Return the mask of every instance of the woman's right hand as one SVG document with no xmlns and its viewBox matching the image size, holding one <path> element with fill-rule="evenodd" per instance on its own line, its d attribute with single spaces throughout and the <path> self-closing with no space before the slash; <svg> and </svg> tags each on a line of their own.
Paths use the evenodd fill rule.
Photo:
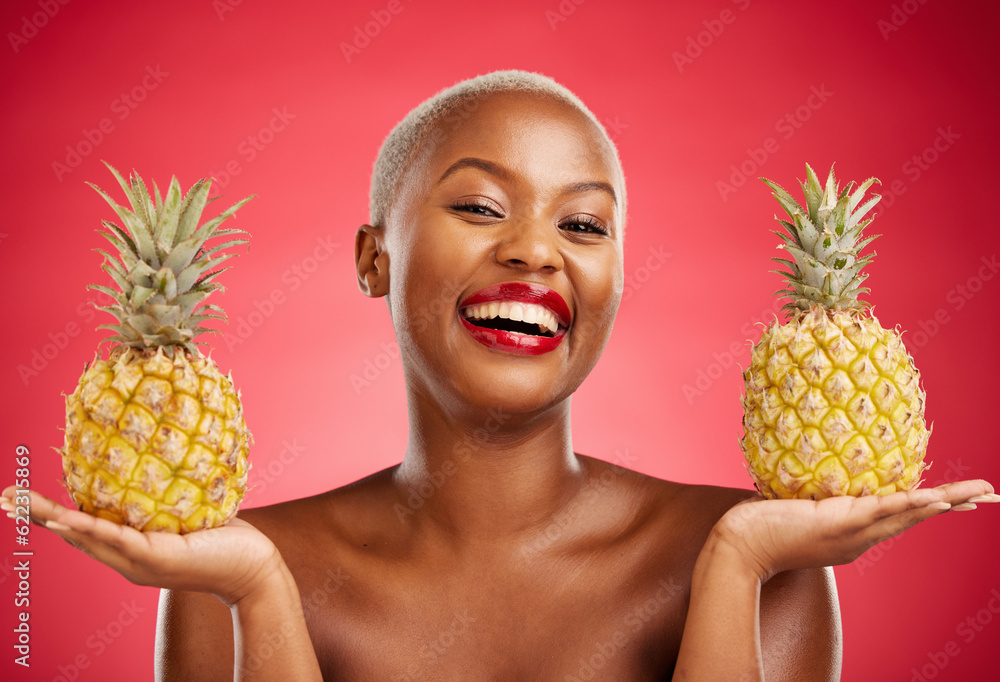
<svg viewBox="0 0 1000 682">
<path fill-rule="evenodd" d="M 182 535 L 163 532 L 146 533 L 74 510 L 68 509 L 35 492 L 28 492 L 30 521 L 53 532 L 88 555 L 107 565 L 135 584 L 178 590 L 211 593 L 229 606 L 236 604 L 282 565 L 282 559 L 271 540 L 245 521 L 234 519 L 224 526 Z M 10 514 L 14 513 L 16 489 L 12 486 L 3 491 L 0 506 Z M 21 512 L 25 507 L 18 503 L 16 509 Z"/>
<path fill-rule="evenodd" d="M 735 548 L 751 571 L 764 581 L 780 571 L 847 564 L 875 545 L 902 532 L 928 518 L 952 510 L 974 509 L 977 503 L 997 503 L 1000 499 L 988 481 L 969 480 L 923 489 L 880 496 L 850 497 L 832 497 L 817 501 L 801 500 L 756 500 L 743 502 L 730 509 L 720 520 L 713 531 L 715 538 Z"/>
</svg>

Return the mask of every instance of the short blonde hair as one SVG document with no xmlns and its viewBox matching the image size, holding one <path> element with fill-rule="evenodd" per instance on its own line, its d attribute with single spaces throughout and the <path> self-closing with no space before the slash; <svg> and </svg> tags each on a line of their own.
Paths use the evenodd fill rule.
<svg viewBox="0 0 1000 682">
<path fill-rule="evenodd" d="M 495 71 L 463 81 L 441 91 L 412 110 L 396 125 L 384 140 L 374 165 L 370 193 L 370 223 L 375 226 L 383 226 L 395 200 L 403 177 L 439 121 L 455 111 L 461 105 L 471 103 L 491 94 L 508 91 L 535 93 L 551 97 L 568 104 L 582 113 L 597 127 L 611 149 L 621 178 L 622 190 L 622 216 L 624 217 L 626 204 L 624 175 L 616 147 L 602 124 L 578 97 L 568 89 L 547 76 L 520 70 Z"/>
</svg>

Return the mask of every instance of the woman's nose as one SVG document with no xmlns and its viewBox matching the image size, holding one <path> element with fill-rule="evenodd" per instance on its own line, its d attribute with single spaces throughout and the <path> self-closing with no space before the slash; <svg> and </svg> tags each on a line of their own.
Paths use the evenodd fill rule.
<svg viewBox="0 0 1000 682">
<path fill-rule="evenodd" d="M 505 228 L 502 234 L 496 257 L 499 262 L 509 266 L 533 272 L 538 271 L 560 271 L 565 265 L 560 251 L 558 228 L 550 222 L 538 217 L 513 219 Z"/>
</svg>

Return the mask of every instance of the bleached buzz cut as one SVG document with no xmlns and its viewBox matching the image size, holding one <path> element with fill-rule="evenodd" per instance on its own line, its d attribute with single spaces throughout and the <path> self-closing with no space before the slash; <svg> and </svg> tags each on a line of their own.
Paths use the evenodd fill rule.
<svg viewBox="0 0 1000 682">
<path fill-rule="evenodd" d="M 472 103 L 486 96 L 501 92 L 524 92 L 545 95 L 570 105 L 589 119 L 601 133 L 612 151 L 621 180 L 622 190 L 622 216 L 624 216 L 626 203 L 624 175 L 617 149 L 601 122 L 573 92 L 547 76 L 520 70 L 506 70 L 493 72 L 462 81 L 441 91 L 414 108 L 392 130 L 384 140 L 374 165 L 370 193 L 370 221 L 373 226 L 384 226 L 397 195 L 404 175 L 434 130 L 437 123 L 454 112 L 458 107 Z"/>
</svg>

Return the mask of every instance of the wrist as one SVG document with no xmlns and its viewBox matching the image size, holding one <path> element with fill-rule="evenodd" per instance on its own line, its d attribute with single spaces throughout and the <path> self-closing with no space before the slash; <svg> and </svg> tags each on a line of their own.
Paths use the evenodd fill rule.
<svg viewBox="0 0 1000 682">
<path fill-rule="evenodd" d="M 271 599 L 275 595 L 285 595 L 293 591 L 297 595 L 297 586 L 281 555 L 275 549 L 273 554 L 262 564 L 244 581 L 227 595 L 217 595 L 226 605 L 233 609 Z"/>
<path fill-rule="evenodd" d="M 698 558 L 698 564 L 704 564 L 703 568 L 709 566 L 724 566 L 728 572 L 762 584 L 779 571 L 773 569 L 748 543 L 746 530 L 730 524 L 724 516 L 712 529 Z"/>
</svg>

